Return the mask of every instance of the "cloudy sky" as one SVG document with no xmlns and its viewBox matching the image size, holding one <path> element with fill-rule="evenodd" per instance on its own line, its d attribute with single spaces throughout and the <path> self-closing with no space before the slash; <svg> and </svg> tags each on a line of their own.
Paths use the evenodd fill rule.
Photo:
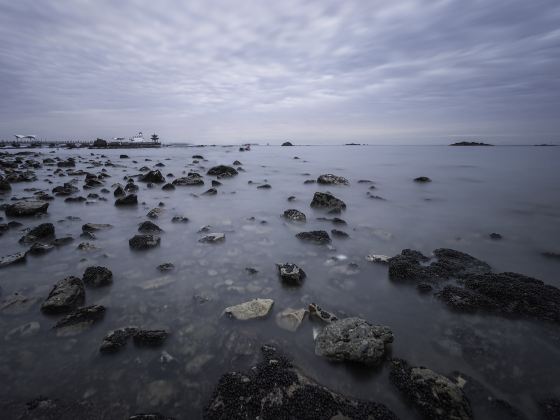
<svg viewBox="0 0 560 420">
<path fill-rule="evenodd" d="M 0 0 L 0 138 L 10 138 L 15 134 L 35 134 L 44 138 L 84 138 L 129 136 L 138 131 L 159 133 L 164 140 L 209 143 L 234 143 L 244 141 L 277 142 L 288 139 L 301 143 L 317 144 L 355 141 L 377 144 L 427 144 L 448 143 L 450 139 L 484 139 L 499 143 L 560 142 L 560 0 L 470 0 L 258 1 L 168 0 L 156 1 Z"/>
</svg>

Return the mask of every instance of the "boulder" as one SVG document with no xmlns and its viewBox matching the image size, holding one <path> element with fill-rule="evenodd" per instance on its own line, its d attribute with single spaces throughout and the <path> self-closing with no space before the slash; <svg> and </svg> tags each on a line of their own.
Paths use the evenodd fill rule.
<svg viewBox="0 0 560 420">
<path fill-rule="evenodd" d="M 204 181 L 200 175 L 198 174 L 192 173 L 187 176 L 188 177 L 183 177 L 175 179 L 172 183 L 172 185 L 179 186 L 197 186 L 204 185 Z"/>
<path fill-rule="evenodd" d="M 306 215 L 302 212 L 296 209 L 289 209 L 285 211 L 284 210 L 283 217 L 291 221 L 304 222 L 306 221 Z"/>
<path fill-rule="evenodd" d="M 135 236 L 129 240 L 129 246 L 133 249 L 139 250 L 143 250 L 152 248 L 156 247 L 160 245 L 160 237 L 150 234 L 140 234 Z"/>
<path fill-rule="evenodd" d="M 334 361 L 345 361 L 356 362 L 368 365 L 377 365 L 384 359 L 386 344 L 393 342 L 393 335 L 391 329 L 386 326 L 375 326 L 360 318 L 352 317 L 334 321 L 327 325 L 319 334 L 316 339 L 315 346 L 315 354 L 322 356 Z"/>
<path fill-rule="evenodd" d="M 285 284 L 294 285 L 301 285 L 306 276 L 305 272 L 295 264 L 286 263 L 281 265 L 277 264 L 278 269 L 280 277 Z"/>
<path fill-rule="evenodd" d="M 311 207 L 316 208 L 339 209 L 345 209 L 346 205 L 343 201 L 337 198 L 333 195 L 329 193 L 315 192 L 312 202 L 310 204 Z"/>
<path fill-rule="evenodd" d="M 69 276 L 57 282 L 42 305 L 41 308 L 43 312 L 52 314 L 59 313 L 65 313 L 70 312 L 84 302 L 85 298 L 85 291 L 83 282 L 78 278 L 73 276 Z"/>
<path fill-rule="evenodd" d="M 162 232 L 162 230 L 159 226 L 154 223 L 150 221 L 145 221 L 139 224 L 138 232 L 145 233 Z"/>
<path fill-rule="evenodd" d="M 295 235 L 299 239 L 305 241 L 312 242 L 318 244 L 327 244 L 331 242 L 331 238 L 326 231 L 317 230 L 314 231 L 301 232 Z"/>
<path fill-rule="evenodd" d="M 113 280 L 113 274 L 108 268 L 100 266 L 91 266 L 86 268 L 82 279 L 84 284 L 91 287 L 99 287 L 106 286 L 112 284 Z"/>
<path fill-rule="evenodd" d="M 208 170 L 207 174 L 212 176 L 216 176 L 220 178 L 231 177 L 237 175 L 238 175 L 238 171 L 234 168 L 230 166 L 224 165 L 220 165 L 213 167 Z"/>
<path fill-rule="evenodd" d="M 340 176 L 338 176 L 331 174 L 323 174 L 325 175 L 321 175 L 317 178 L 317 182 L 318 184 L 329 185 L 349 185 L 349 181 L 345 178 Z"/>
<path fill-rule="evenodd" d="M 32 216 L 38 214 L 42 214 L 46 213 L 49 206 L 49 204 L 41 201 L 23 200 L 10 205 L 6 206 L 5 212 L 6 216 L 13 217 L 23 217 Z"/>
<path fill-rule="evenodd" d="M 115 206 L 122 206 L 137 205 L 138 202 L 137 197 L 135 194 L 129 194 L 124 197 L 117 198 L 115 201 Z"/>
<path fill-rule="evenodd" d="M 29 248 L 28 253 L 34 255 L 39 255 L 44 254 L 54 249 L 54 245 L 36 242 Z"/>
<path fill-rule="evenodd" d="M 331 235 L 336 238 L 343 239 L 349 238 L 349 236 L 346 232 L 336 229 L 332 229 L 331 231 Z"/>
<path fill-rule="evenodd" d="M 166 183 L 162 188 L 162 190 L 166 191 L 170 191 L 175 189 L 175 186 L 174 185 L 170 183 Z"/>
<path fill-rule="evenodd" d="M 253 300 L 240 304 L 233 306 L 227 307 L 223 312 L 228 316 L 240 320 L 246 320 L 265 317 L 269 312 L 274 302 L 272 299 L 253 299 Z"/>
<path fill-rule="evenodd" d="M 49 239 L 54 237 L 55 233 L 55 226 L 51 223 L 43 223 L 33 228 L 25 235 L 20 239 L 20 243 L 32 243 L 39 240 Z"/>
<path fill-rule="evenodd" d="M 138 330 L 132 335 L 134 343 L 139 346 L 153 347 L 162 345 L 167 338 L 169 334 L 166 330 Z"/>
<path fill-rule="evenodd" d="M 287 147 L 285 146 L 293 146 L 293 144 L 291 142 L 287 141 L 283 143 L 282 144 L 281 146 Z"/>
<path fill-rule="evenodd" d="M 157 183 L 163 183 L 165 182 L 165 178 L 159 170 L 153 170 L 145 174 L 140 177 L 140 181 L 144 182 Z"/>
</svg>

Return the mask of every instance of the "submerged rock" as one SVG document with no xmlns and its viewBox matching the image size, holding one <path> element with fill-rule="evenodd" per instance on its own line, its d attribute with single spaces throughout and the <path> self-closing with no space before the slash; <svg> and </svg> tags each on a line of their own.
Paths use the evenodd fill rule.
<svg viewBox="0 0 560 420">
<path fill-rule="evenodd" d="M 39 255 L 44 254 L 54 249 L 54 246 L 50 244 L 45 244 L 37 242 L 36 242 L 29 248 L 28 253 L 29 253 L 33 255 Z"/>
<path fill-rule="evenodd" d="M 140 181 L 144 182 L 155 183 L 163 183 L 165 182 L 165 178 L 159 170 L 153 170 L 145 174 L 140 177 Z"/>
<path fill-rule="evenodd" d="M 37 226 L 32 229 L 25 235 L 20 239 L 20 243 L 32 243 L 38 240 L 42 240 L 47 239 L 54 237 L 55 233 L 55 226 L 51 223 L 44 223 Z"/>
<path fill-rule="evenodd" d="M 223 242 L 225 239 L 225 234 L 223 233 L 209 233 L 199 239 L 199 242 L 204 243 L 216 243 Z"/>
<path fill-rule="evenodd" d="M 134 327 L 127 327 L 114 330 L 110 332 L 104 337 L 101 345 L 99 351 L 102 353 L 114 353 L 122 349 L 127 343 L 129 338 L 139 330 Z"/>
<path fill-rule="evenodd" d="M 115 201 L 115 206 L 119 206 L 136 205 L 138 204 L 137 196 L 134 194 L 129 194 L 124 197 L 117 198 Z"/>
<path fill-rule="evenodd" d="M 132 336 L 133 340 L 136 345 L 141 346 L 154 347 L 162 345 L 167 338 L 169 334 L 166 330 L 137 330 Z"/>
<path fill-rule="evenodd" d="M 93 287 L 99 287 L 106 286 L 112 284 L 113 280 L 113 274 L 108 268 L 100 266 L 91 266 L 86 268 L 82 279 L 85 285 Z"/>
<path fill-rule="evenodd" d="M 218 165 L 208 170 L 207 174 L 213 176 L 217 176 L 221 178 L 234 176 L 238 174 L 238 171 L 234 168 L 230 166 L 224 165 Z"/>
<path fill-rule="evenodd" d="M 110 224 L 103 224 L 87 223 L 82 226 L 82 231 L 85 232 L 93 232 L 101 230 L 108 230 L 113 228 L 114 227 Z"/>
<path fill-rule="evenodd" d="M 150 234 L 140 234 L 135 236 L 129 240 L 129 246 L 133 249 L 139 250 L 143 250 L 153 248 L 159 246 L 161 241 L 160 237 Z"/>
<path fill-rule="evenodd" d="M 13 217 L 22 217 L 33 216 L 33 215 L 46 213 L 49 206 L 49 204 L 42 201 L 23 200 L 7 206 L 5 210 L 6 216 Z"/>
<path fill-rule="evenodd" d="M 265 345 L 262 349 L 263 361 L 246 373 L 230 372 L 221 377 L 203 413 L 203 418 L 207 420 L 222 419 L 256 419 L 265 420 L 288 419 L 300 419 L 304 420 L 319 419 L 345 420 L 358 419 L 392 420 L 398 418 L 382 404 L 349 398 L 321 386 L 298 369 L 285 357 L 278 353 L 275 348 Z"/>
<path fill-rule="evenodd" d="M 296 209 L 289 209 L 285 211 L 284 210 L 283 217 L 291 221 L 304 222 L 306 221 L 306 215 L 302 212 Z"/>
<path fill-rule="evenodd" d="M 281 265 L 277 264 L 277 269 L 278 267 L 280 278 L 281 276 L 282 281 L 290 285 L 301 285 L 306 276 L 305 272 L 295 264 L 286 263 Z"/>
<path fill-rule="evenodd" d="M 24 262 L 26 259 L 26 252 L 19 252 L 12 254 L 1 257 L 0 258 L 0 268 L 1 268 L 14 264 Z"/>
<path fill-rule="evenodd" d="M 329 185 L 348 185 L 349 181 L 345 178 L 340 176 L 338 176 L 331 174 L 323 174 L 325 175 L 321 175 L 317 178 L 317 182 L 318 184 Z"/>
<path fill-rule="evenodd" d="M 425 183 L 433 181 L 428 177 L 424 176 L 421 176 L 416 178 L 415 177 L 414 181 L 420 183 Z"/>
<path fill-rule="evenodd" d="M 423 418 L 433 420 L 472 420 L 472 411 L 468 400 L 459 386 L 446 377 L 424 367 L 411 367 L 405 360 L 395 359 L 392 363 L 390 377 L 391 381 L 417 409 Z"/>
<path fill-rule="evenodd" d="M 332 236 L 340 239 L 344 239 L 349 238 L 348 232 L 347 234 L 346 232 L 336 229 L 332 229 L 331 232 Z"/>
<path fill-rule="evenodd" d="M 187 177 L 183 177 L 175 179 L 172 183 L 172 185 L 179 186 L 195 186 L 204 185 L 204 181 L 200 175 L 195 173 L 190 173 Z"/>
<path fill-rule="evenodd" d="M 57 336 L 71 336 L 76 335 L 84 331 L 103 318 L 105 313 L 105 307 L 98 305 L 93 305 L 80 308 L 72 312 L 59 320 L 53 328 L 57 330 Z"/>
<path fill-rule="evenodd" d="M 345 209 L 346 205 L 343 201 L 337 198 L 333 195 L 329 193 L 315 192 L 314 196 L 310 205 L 311 207 L 318 208 L 341 209 Z"/>
<path fill-rule="evenodd" d="M 41 308 L 43 312 L 52 314 L 69 312 L 76 308 L 84 302 L 85 298 L 85 292 L 84 285 L 81 279 L 73 276 L 69 276 L 57 282 L 42 305 Z"/>
<path fill-rule="evenodd" d="M 276 323 L 279 327 L 288 331 L 294 332 L 298 329 L 302 322 L 307 312 L 304 308 L 298 309 L 287 308 L 280 312 L 276 316 Z"/>
<path fill-rule="evenodd" d="M 315 346 L 315 354 L 322 356 L 334 361 L 346 361 L 357 362 L 369 365 L 375 365 L 380 363 L 383 359 L 385 355 L 385 345 L 393 341 L 393 335 L 391 329 L 385 326 L 375 326 L 360 318 L 345 318 L 333 322 L 327 325 L 319 334 L 316 339 Z"/>
<path fill-rule="evenodd" d="M 239 304 L 234 306 L 228 307 L 224 310 L 224 313 L 229 316 L 239 320 L 246 320 L 265 317 L 269 312 L 274 302 L 272 299 L 253 299 L 253 300 Z"/>
<path fill-rule="evenodd" d="M 162 232 L 162 230 L 159 226 L 154 223 L 150 221 L 145 221 L 141 223 L 140 224 L 138 230 L 138 231 L 143 233 L 158 232 Z"/>
<path fill-rule="evenodd" d="M 327 244 L 331 242 L 331 238 L 326 231 L 318 230 L 316 231 L 301 232 L 295 235 L 299 239 L 305 241 L 312 242 L 318 244 Z"/>
</svg>

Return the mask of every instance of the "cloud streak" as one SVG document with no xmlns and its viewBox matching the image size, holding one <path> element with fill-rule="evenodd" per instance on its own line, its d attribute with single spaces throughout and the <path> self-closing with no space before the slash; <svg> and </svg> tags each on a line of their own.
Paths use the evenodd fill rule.
<svg viewBox="0 0 560 420">
<path fill-rule="evenodd" d="M 560 140 L 558 113 L 560 109 L 560 4 L 555 0 L 481 0 L 323 1 L 315 2 L 290 0 L 282 2 L 240 1 L 62 1 L 0 0 L 0 137 L 8 138 L 16 132 L 36 132 L 46 138 L 81 138 L 128 135 L 138 130 L 157 131 L 166 140 L 199 142 L 278 141 L 288 138 L 307 143 L 359 141 L 375 143 L 446 143 L 451 136 L 478 136 L 508 143 Z"/>
</svg>

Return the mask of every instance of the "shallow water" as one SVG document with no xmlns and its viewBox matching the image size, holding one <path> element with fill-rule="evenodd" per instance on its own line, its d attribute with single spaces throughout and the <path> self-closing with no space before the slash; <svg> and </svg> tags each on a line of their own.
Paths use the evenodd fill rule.
<svg viewBox="0 0 560 420">
<path fill-rule="evenodd" d="M 184 177 L 189 170 L 204 172 L 212 166 L 240 160 L 246 172 L 223 181 L 217 196 L 199 195 L 211 186 L 207 175 L 204 187 L 179 187 L 169 192 L 139 182 L 138 207 L 115 208 L 113 195 L 89 205 L 64 203 L 64 196 L 51 201 L 48 214 L 39 220 L 19 219 L 28 228 L 47 221 L 55 223 L 57 236 L 74 235 L 74 243 L 0 270 L 2 297 L 17 291 L 44 299 L 55 282 L 69 275 L 81 277 L 87 265 L 103 265 L 113 270 L 114 284 L 108 288 L 86 290 L 86 304 L 100 303 L 108 308 L 104 320 L 77 337 L 57 338 L 51 329 L 57 318 L 43 315 L 36 304 L 28 313 L 16 316 L 0 315 L 0 394 L 6 400 L 29 400 L 39 395 L 70 399 L 84 399 L 121 405 L 127 412 L 158 411 L 181 419 L 199 416 L 221 374 L 234 369 L 246 369 L 259 359 L 259 346 L 272 341 L 318 382 L 344 394 L 384 403 L 403 419 L 416 416 L 389 382 L 387 368 L 367 369 L 330 363 L 314 355 L 313 330 L 321 325 L 307 318 L 295 334 L 278 328 L 275 322 L 276 313 L 287 307 L 300 308 L 313 301 L 340 315 L 355 315 L 392 328 L 395 338 L 390 354 L 445 374 L 458 371 L 471 375 L 531 418 L 536 416 L 535 398 L 544 393 L 560 394 L 560 351 L 557 327 L 541 323 L 511 320 L 490 316 L 453 313 L 431 295 L 420 295 L 414 287 L 389 282 L 386 266 L 370 263 L 364 258 L 371 253 L 394 255 L 408 247 L 429 255 L 435 248 L 446 247 L 466 252 L 489 263 L 495 271 L 515 271 L 560 287 L 559 262 L 542 256 L 542 251 L 560 251 L 560 148 L 514 147 L 470 148 L 400 146 L 352 147 L 255 147 L 249 152 L 238 152 L 236 147 L 164 148 L 157 150 L 43 150 L 43 157 L 82 156 L 75 168 L 98 172 L 102 167 L 91 167 L 86 160 L 107 161 L 101 154 L 123 167 L 108 167 L 107 187 L 139 172 L 139 167 L 165 163 L 161 173 Z M 130 325 L 168 328 L 172 335 L 160 349 L 137 349 L 131 343 L 116 355 L 100 355 L 98 349 L 104 335 L 111 329 Z M 164 213 L 155 221 L 163 230 L 160 248 L 134 253 L 127 244 L 148 211 L 164 202 Z M 273 298 L 275 307 L 265 320 L 242 322 L 220 317 L 224 308 L 256 297 Z M 329 191 L 346 202 L 348 209 L 339 216 L 349 223 L 341 227 L 316 219 L 326 212 L 309 208 L 314 191 Z M 38 182 L 12 184 L 12 197 L 32 196 L 24 188 L 34 187 L 49 190 L 73 178 L 49 176 L 57 167 L 46 166 L 37 170 Z M 334 239 L 331 247 L 300 242 L 294 235 L 299 231 L 336 228 L 348 232 L 350 239 Z M 275 263 L 296 262 L 308 275 L 301 287 L 287 288 L 278 279 Z M 77 251 L 82 223 L 112 223 L 113 229 L 96 232 L 95 251 Z M 23 232 L 14 228 L 0 238 L 0 256 L 26 249 L 17 242 Z M 27 339 L 4 340 L 8 331 L 33 320 L 42 325 L 39 333 Z M 333 173 L 350 179 L 350 186 L 326 186 L 302 183 L 324 173 Z M 200 244 L 198 230 L 205 224 L 227 235 L 224 244 Z M 305 224 L 289 223 L 279 216 L 288 208 L 298 208 L 308 216 Z M 140 287 L 145 281 L 166 277 L 168 285 L 147 291 Z M 161 274 L 155 267 L 168 261 L 176 265 L 173 271 Z M 162 350 L 176 359 L 166 365 L 159 361 Z M 428 176 L 434 181 L 424 185 L 411 181 L 418 176 Z M 189 217 L 189 223 L 170 223 L 175 214 Z M 459 330 L 470 337 L 470 347 L 457 338 Z M 194 165 L 190 156 L 201 153 L 206 160 Z M 491 231 L 504 235 L 498 242 L 489 238 Z M 269 191 L 255 188 L 266 181 L 273 187 Z M 367 190 L 385 200 L 368 199 Z M 259 273 L 251 275 L 244 268 L 255 267 Z M 374 184 L 357 183 L 362 179 L 373 180 Z M 129 154 L 130 159 L 118 159 L 121 153 Z"/>
</svg>

